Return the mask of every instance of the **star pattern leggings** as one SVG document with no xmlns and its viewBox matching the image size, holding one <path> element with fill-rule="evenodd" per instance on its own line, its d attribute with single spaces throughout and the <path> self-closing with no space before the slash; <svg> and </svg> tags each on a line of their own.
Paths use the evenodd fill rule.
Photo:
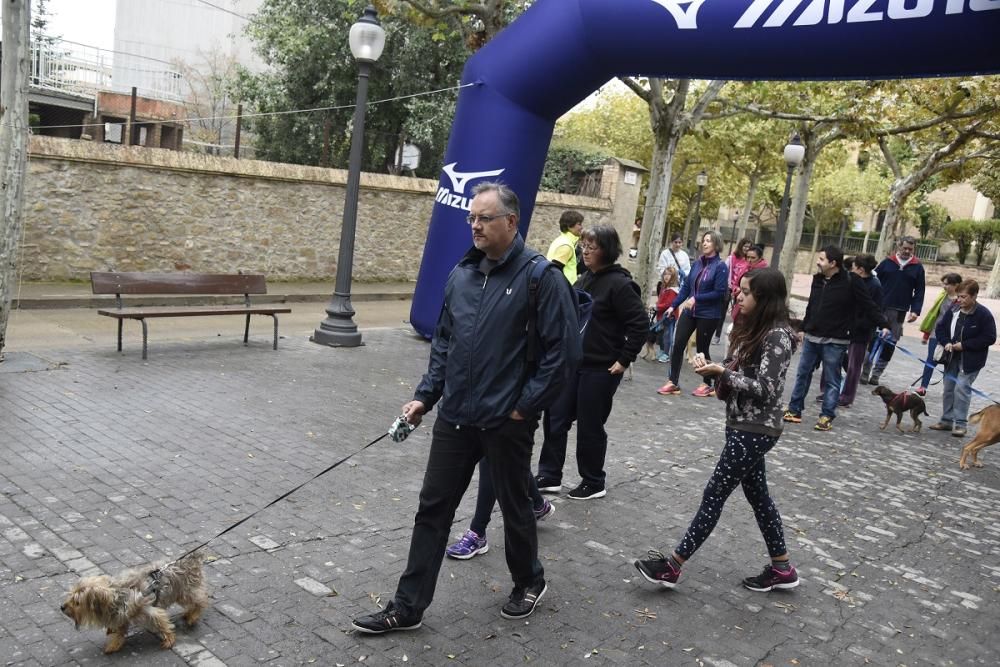
<svg viewBox="0 0 1000 667">
<path fill-rule="evenodd" d="M 764 456 L 777 443 L 778 437 L 734 429 L 727 426 L 725 446 L 713 474 L 705 488 L 699 509 L 675 551 L 685 560 L 689 559 L 711 534 L 720 518 L 726 500 L 737 487 L 742 485 L 744 493 L 753 510 L 770 556 L 777 557 L 786 553 L 782 522 L 778 511 L 769 494 L 766 478 Z"/>
</svg>

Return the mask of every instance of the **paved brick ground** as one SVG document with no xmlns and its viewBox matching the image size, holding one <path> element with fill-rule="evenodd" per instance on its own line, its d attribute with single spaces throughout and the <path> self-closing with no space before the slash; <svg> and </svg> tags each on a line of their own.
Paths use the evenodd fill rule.
<svg viewBox="0 0 1000 667">
<path fill-rule="evenodd" d="M 404 561 L 430 433 L 423 427 L 401 446 L 384 441 L 210 545 L 217 559 L 207 565 L 213 603 L 198 628 L 181 631 L 174 651 L 160 651 L 155 638 L 139 631 L 117 657 L 104 658 L 100 631 L 77 632 L 58 609 L 62 593 L 79 573 L 108 572 L 181 553 L 370 440 L 393 419 L 426 364 L 427 345 L 404 330 L 369 331 L 364 349 L 332 350 L 292 338 L 274 353 L 261 337 L 247 350 L 228 341 L 160 342 L 150 363 L 103 348 L 49 351 L 0 368 L 0 663 L 21 665 L 135 665 L 462 664 L 714 664 L 995 664 L 1000 646 L 1000 451 L 985 451 L 985 469 L 958 471 L 959 440 L 931 431 L 918 436 L 878 431 L 882 410 L 876 398 L 865 394 L 824 434 L 811 431 L 812 396 L 804 425 L 790 427 L 769 459 L 770 480 L 804 584 L 794 591 L 761 595 L 739 588 L 740 577 L 760 571 L 766 554 L 748 506 L 738 494 L 731 499 L 717 531 L 688 565 L 678 589 L 660 592 L 639 584 L 630 560 L 650 547 L 671 549 L 694 511 L 722 441 L 722 405 L 714 399 L 656 396 L 665 367 L 643 361 L 619 392 L 610 425 L 609 496 L 596 502 L 557 501 L 556 516 L 540 526 L 540 543 L 551 591 L 529 622 L 506 622 L 497 613 L 509 590 L 497 514 L 489 554 L 467 562 L 447 562 L 422 631 L 387 637 L 359 637 L 349 630 L 350 619 L 389 598 Z M 915 362 L 899 357 L 883 379 L 898 389 L 918 374 Z M 460 510 L 454 533 L 466 527 L 474 499 L 471 491 Z M 979 387 L 997 395 L 1000 385 L 995 373 L 984 373 Z M 940 391 L 932 390 L 927 425 L 940 412 Z"/>
</svg>

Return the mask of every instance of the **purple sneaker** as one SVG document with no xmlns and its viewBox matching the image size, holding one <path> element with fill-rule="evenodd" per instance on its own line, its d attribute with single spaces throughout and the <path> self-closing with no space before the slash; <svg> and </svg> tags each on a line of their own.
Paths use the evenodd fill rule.
<svg viewBox="0 0 1000 667">
<path fill-rule="evenodd" d="M 642 576 L 651 583 L 672 589 L 680 578 L 680 570 L 672 566 L 669 561 L 661 552 L 654 550 L 649 550 L 647 554 L 649 558 L 645 560 L 636 559 L 633 564 Z"/>
<path fill-rule="evenodd" d="M 555 507 L 549 500 L 545 499 L 541 508 L 533 510 L 537 522 L 543 521 L 555 512 Z"/>
<path fill-rule="evenodd" d="M 788 571 L 782 571 L 775 569 L 769 562 L 764 568 L 760 575 L 753 577 L 748 577 L 743 580 L 743 586 L 750 590 L 758 592 L 768 592 L 774 589 L 790 589 L 799 586 L 799 580 L 796 570 L 792 565 Z"/>
<path fill-rule="evenodd" d="M 470 559 L 477 555 L 488 553 L 489 547 L 486 538 L 480 536 L 472 530 L 468 530 L 460 540 L 446 549 L 446 555 L 451 558 L 462 560 Z"/>
</svg>

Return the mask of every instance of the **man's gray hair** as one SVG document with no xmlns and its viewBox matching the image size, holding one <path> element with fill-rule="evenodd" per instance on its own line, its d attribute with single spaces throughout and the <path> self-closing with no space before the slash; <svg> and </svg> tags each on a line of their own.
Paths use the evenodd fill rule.
<svg viewBox="0 0 1000 667">
<path fill-rule="evenodd" d="M 908 243 L 916 246 L 917 242 L 914 236 L 907 235 L 899 238 L 898 245 L 901 246 Z"/>
<path fill-rule="evenodd" d="M 492 181 L 484 181 L 475 185 L 472 190 L 473 197 L 485 192 L 496 192 L 498 200 L 504 209 L 504 213 L 508 214 L 512 214 L 519 218 L 520 216 L 520 208 L 519 199 L 515 192 L 508 186 L 504 183 Z"/>
</svg>

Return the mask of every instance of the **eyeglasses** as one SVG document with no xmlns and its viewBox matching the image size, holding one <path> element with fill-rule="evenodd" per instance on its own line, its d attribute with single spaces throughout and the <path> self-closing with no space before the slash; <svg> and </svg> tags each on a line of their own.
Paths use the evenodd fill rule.
<svg viewBox="0 0 1000 667">
<path fill-rule="evenodd" d="M 471 214 L 467 216 L 466 220 L 469 225 L 472 225 L 477 223 L 485 224 L 495 219 L 505 217 L 511 214 L 508 213 L 504 213 L 491 216 L 485 215 L 477 215 Z"/>
<path fill-rule="evenodd" d="M 580 247 L 582 253 L 588 253 L 595 252 L 599 250 L 599 246 L 595 245 L 585 244 L 581 244 Z"/>
</svg>

